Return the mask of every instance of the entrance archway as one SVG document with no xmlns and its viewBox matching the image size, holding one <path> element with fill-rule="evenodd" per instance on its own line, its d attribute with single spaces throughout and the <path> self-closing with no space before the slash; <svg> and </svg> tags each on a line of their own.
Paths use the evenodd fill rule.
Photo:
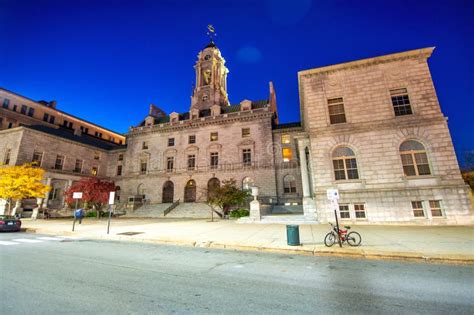
<svg viewBox="0 0 474 315">
<path fill-rule="evenodd" d="M 207 192 L 207 196 L 208 200 L 215 196 L 216 192 L 216 189 L 220 187 L 220 183 L 219 179 L 215 178 L 211 178 L 208 182 Z"/>
<path fill-rule="evenodd" d="M 184 194 L 184 202 L 195 202 L 196 200 L 196 182 L 192 179 L 188 181 L 185 187 Z"/>
<path fill-rule="evenodd" d="M 162 203 L 172 203 L 174 198 L 174 186 L 173 182 L 169 181 L 168 181 L 164 183 L 163 188 L 162 199 Z"/>
</svg>

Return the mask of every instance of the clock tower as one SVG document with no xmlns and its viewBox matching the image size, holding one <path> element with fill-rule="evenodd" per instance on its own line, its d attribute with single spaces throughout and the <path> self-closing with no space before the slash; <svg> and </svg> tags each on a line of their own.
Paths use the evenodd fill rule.
<svg viewBox="0 0 474 315">
<path fill-rule="evenodd" d="M 225 66 L 225 61 L 216 45 L 212 40 L 198 55 L 198 59 L 194 67 L 196 74 L 196 82 L 191 99 L 191 110 L 195 109 L 199 110 L 210 109 L 213 105 L 225 106 L 229 106 L 227 91 L 227 85 L 226 81 L 229 70 Z"/>
</svg>

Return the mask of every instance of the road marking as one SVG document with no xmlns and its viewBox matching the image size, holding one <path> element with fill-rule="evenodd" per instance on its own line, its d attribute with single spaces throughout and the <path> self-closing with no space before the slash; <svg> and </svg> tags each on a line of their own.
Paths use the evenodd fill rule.
<svg viewBox="0 0 474 315">
<path fill-rule="evenodd" d="M 20 243 L 17 243 L 9 241 L 0 241 L 0 245 L 16 245 Z"/>
<path fill-rule="evenodd" d="M 41 240 L 59 241 L 64 240 L 64 238 L 54 237 L 39 237 L 36 239 Z"/>
<path fill-rule="evenodd" d="M 39 243 L 44 241 L 32 239 L 14 239 L 11 241 L 26 243 Z"/>
</svg>

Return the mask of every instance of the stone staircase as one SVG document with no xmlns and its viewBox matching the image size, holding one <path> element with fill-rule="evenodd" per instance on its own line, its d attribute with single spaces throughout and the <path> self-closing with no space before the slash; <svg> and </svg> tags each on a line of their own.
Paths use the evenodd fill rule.
<svg viewBox="0 0 474 315">
<path fill-rule="evenodd" d="M 271 210 L 271 214 L 273 215 L 284 214 L 300 214 L 302 215 L 304 213 L 302 205 L 273 205 Z"/>
<path fill-rule="evenodd" d="M 142 218 L 155 218 L 164 217 L 164 211 L 173 204 L 171 203 L 158 203 L 156 204 L 147 204 L 142 206 L 134 211 L 128 210 L 126 215 L 123 217 L 127 217 L 131 218 L 135 217 Z"/>
<path fill-rule="evenodd" d="M 164 217 L 168 218 L 182 218 L 211 219 L 211 207 L 205 203 L 193 202 L 191 203 L 181 203 L 175 208 L 171 211 Z M 218 220 L 218 215 L 214 212 L 214 218 Z"/>
</svg>

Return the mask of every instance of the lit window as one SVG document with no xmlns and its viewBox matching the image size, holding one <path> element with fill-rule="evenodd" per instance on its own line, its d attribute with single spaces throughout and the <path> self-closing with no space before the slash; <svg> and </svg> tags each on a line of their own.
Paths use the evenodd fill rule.
<svg viewBox="0 0 474 315">
<path fill-rule="evenodd" d="M 350 148 L 346 147 L 339 147 L 333 151 L 332 158 L 333 163 L 335 178 L 336 180 L 357 179 L 359 178 L 356 159 L 354 152 Z"/>
<path fill-rule="evenodd" d="M 414 217 L 425 217 L 422 201 L 413 201 L 411 202 L 412 206 L 412 210 L 413 210 Z"/>
<path fill-rule="evenodd" d="M 363 204 L 354 204 L 354 208 L 355 214 L 356 219 L 364 219 L 366 218 L 365 205 Z"/>
<path fill-rule="evenodd" d="M 251 149 L 243 149 L 242 153 L 243 161 L 243 165 L 246 166 L 251 166 L 252 162 L 251 153 Z"/>
<path fill-rule="evenodd" d="M 287 135 L 282 135 L 281 138 L 281 143 L 283 144 L 287 144 L 291 143 L 291 136 L 286 134 Z"/>
<path fill-rule="evenodd" d="M 242 128 L 242 137 L 249 137 L 250 135 L 250 128 Z"/>
<path fill-rule="evenodd" d="M 283 148 L 282 151 L 283 162 L 290 162 L 292 159 L 292 149 L 290 148 Z"/>
<path fill-rule="evenodd" d="M 175 139 L 173 138 L 168 138 L 168 146 L 174 146 L 175 144 Z"/>
<path fill-rule="evenodd" d="M 296 180 L 294 176 L 292 175 L 286 175 L 283 180 L 284 193 L 296 193 Z"/>
<path fill-rule="evenodd" d="M 218 168 L 219 160 L 218 152 L 211 152 L 210 157 L 210 163 L 211 169 L 215 169 Z"/>
<path fill-rule="evenodd" d="M 394 110 L 395 116 L 411 115 L 412 114 L 412 110 L 406 87 L 401 89 L 391 90 L 390 91 L 392 103 Z"/>
<path fill-rule="evenodd" d="M 123 161 L 124 155 L 123 154 L 119 154 L 118 157 L 118 161 Z"/>
<path fill-rule="evenodd" d="M 430 200 L 429 203 L 432 217 L 441 217 L 443 216 L 441 206 L 441 204 L 439 200 Z"/>
<path fill-rule="evenodd" d="M 349 205 L 347 204 L 340 204 L 339 207 L 340 218 L 343 219 L 350 219 Z"/>
<path fill-rule="evenodd" d="M 91 175 L 93 176 L 97 176 L 98 172 L 98 168 L 95 166 L 93 166 L 91 170 Z"/>
<path fill-rule="evenodd" d="M 188 143 L 191 144 L 195 144 L 196 142 L 196 136 L 194 135 L 189 135 L 188 139 Z"/>
<path fill-rule="evenodd" d="M 402 162 L 404 172 L 405 176 L 412 176 L 431 175 L 431 172 L 425 148 L 420 142 L 413 140 L 409 140 L 404 142 L 400 145 L 400 154 Z"/>
<path fill-rule="evenodd" d="M 328 99 L 328 105 L 330 121 L 331 124 L 345 123 L 346 121 L 343 99 L 344 98 L 336 98 L 332 99 Z"/>
<path fill-rule="evenodd" d="M 218 132 L 212 132 L 210 135 L 210 140 L 211 142 L 219 140 L 218 139 Z"/>
</svg>

